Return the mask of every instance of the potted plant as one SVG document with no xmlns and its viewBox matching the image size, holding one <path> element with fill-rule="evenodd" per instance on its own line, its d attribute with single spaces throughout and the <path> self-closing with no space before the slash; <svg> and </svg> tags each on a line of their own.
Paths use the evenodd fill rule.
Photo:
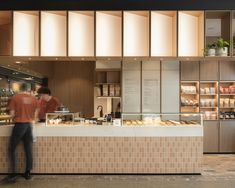
<svg viewBox="0 0 235 188">
<path fill-rule="evenodd" d="M 204 52 L 206 56 L 215 56 L 216 54 L 216 46 L 215 42 L 208 44 L 204 50 Z"/>
<path fill-rule="evenodd" d="M 220 38 L 217 39 L 216 44 L 216 54 L 219 56 L 227 56 L 228 54 L 228 52 L 229 42 L 220 37 Z"/>
</svg>

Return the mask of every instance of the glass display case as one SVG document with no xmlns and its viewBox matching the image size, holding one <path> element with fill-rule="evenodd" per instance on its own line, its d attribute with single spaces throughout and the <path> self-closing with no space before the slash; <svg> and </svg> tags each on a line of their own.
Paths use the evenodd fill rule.
<svg viewBox="0 0 235 188">
<path fill-rule="evenodd" d="M 150 114 L 146 113 L 127 114 L 123 113 L 122 116 L 122 125 L 125 126 L 188 126 L 203 125 L 203 114 L 199 113 L 192 113 L 168 114 L 163 113 L 165 114 L 154 113 Z"/>
<path fill-rule="evenodd" d="M 74 125 L 74 113 L 62 112 L 58 112 L 54 113 L 47 113 L 46 116 L 46 126 L 61 125 Z"/>
</svg>

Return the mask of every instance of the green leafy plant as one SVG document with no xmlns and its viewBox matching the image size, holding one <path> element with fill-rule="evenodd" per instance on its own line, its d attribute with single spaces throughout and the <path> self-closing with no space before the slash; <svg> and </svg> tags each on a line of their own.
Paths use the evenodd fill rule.
<svg viewBox="0 0 235 188">
<path fill-rule="evenodd" d="M 214 42 L 207 44 L 206 48 L 204 48 L 204 54 L 207 55 L 208 55 L 208 51 L 211 49 L 216 49 L 217 46 L 215 42 Z"/>
<path fill-rule="evenodd" d="M 220 38 L 217 39 L 215 43 L 217 48 L 221 48 L 225 49 L 225 47 L 229 47 L 229 42 L 220 37 Z"/>
<path fill-rule="evenodd" d="M 215 42 L 211 42 L 213 43 L 209 43 L 207 46 L 207 49 L 215 49 L 216 47 L 216 43 Z"/>
</svg>

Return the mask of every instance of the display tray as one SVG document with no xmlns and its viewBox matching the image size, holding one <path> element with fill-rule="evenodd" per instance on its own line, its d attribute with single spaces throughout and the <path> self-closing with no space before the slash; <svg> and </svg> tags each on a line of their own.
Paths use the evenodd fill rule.
<svg viewBox="0 0 235 188">
<path fill-rule="evenodd" d="M 142 120 L 124 120 L 123 123 L 124 126 L 185 126 L 200 125 L 199 122 L 195 121 L 178 121 L 172 120 L 160 121 L 156 120 L 152 121 Z"/>
</svg>

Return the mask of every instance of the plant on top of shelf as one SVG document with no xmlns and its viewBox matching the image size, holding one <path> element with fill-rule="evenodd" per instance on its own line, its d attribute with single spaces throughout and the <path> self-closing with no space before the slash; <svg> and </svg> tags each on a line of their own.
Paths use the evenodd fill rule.
<svg viewBox="0 0 235 188">
<path fill-rule="evenodd" d="M 206 48 L 204 50 L 204 54 L 207 56 L 215 56 L 216 54 L 216 43 L 214 42 L 207 44 Z"/>
<path fill-rule="evenodd" d="M 219 56 L 227 56 L 228 54 L 228 52 L 229 42 L 220 37 L 221 38 L 219 38 L 215 41 L 216 47 L 216 54 Z"/>
</svg>

